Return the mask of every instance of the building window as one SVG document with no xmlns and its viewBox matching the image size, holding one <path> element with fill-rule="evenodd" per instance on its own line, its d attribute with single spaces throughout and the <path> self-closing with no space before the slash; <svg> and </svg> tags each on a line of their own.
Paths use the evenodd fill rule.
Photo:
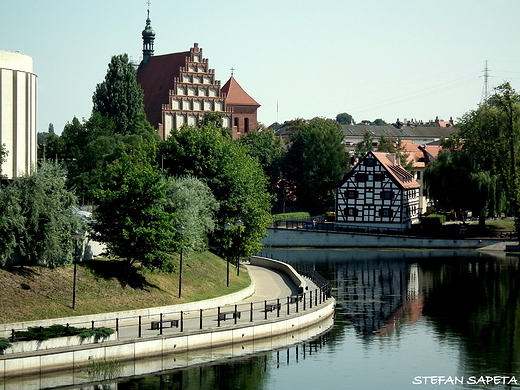
<svg viewBox="0 0 520 390">
<path fill-rule="evenodd" d="M 237 129 L 238 132 L 239 122 L 239 118 L 235 117 L 234 120 L 234 127 L 238 128 Z"/>
<path fill-rule="evenodd" d="M 376 181 L 383 181 L 385 177 L 384 173 L 378 173 L 373 175 L 373 180 Z"/>
<path fill-rule="evenodd" d="M 388 218 L 392 217 L 393 213 L 392 209 L 384 208 L 385 209 L 380 209 L 380 217 L 383 217 Z"/>
<path fill-rule="evenodd" d="M 375 166 L 375 160 L 371 158 L 367 159 L 365 159 L 364 162 L 364 166 L 371 167 Z"/>
<path fill-rule="evenodd" d="M 369 176 L 365 173 L 357 173 L 355 176 L 355 180 L 358 182 L 366 182 L 367 180 L 367 176 Z"/>
<path fill-rule="evenodd" d="M 394 198 L 394 194 L 393 191 L 382 191 L 380 195 L 381 195 L 381 199 L 386 200 L 390 200 Z"/>
<path fill-rule="evenodd" d="M 354 190 L 348 190 L 347 193 L 347 198 L 350 199 L 357 199 L 358 197 L 358 191 Z"/>
<path fill-rule="evenodd" d="M 421 173 L 422 172 L 418 171 L 416 173 L 416 179 L 419 180 L 421 179 Z"/>
<path fill-rule="evenodd" d="M 353 217 L 357 216 L 357 209 L 355 208 L 347 208 L 347 216 L 352 217 Z"/>
<path fill-rule="evenodd" d="M 249 118 L 245 118 L 244 121 L 244 131 L 246 134 L 249 130 Z"/>
</svg>

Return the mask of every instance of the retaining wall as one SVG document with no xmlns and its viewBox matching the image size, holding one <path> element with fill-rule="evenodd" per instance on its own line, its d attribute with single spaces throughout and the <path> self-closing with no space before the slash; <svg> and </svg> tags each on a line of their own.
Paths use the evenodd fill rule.
<svg viewBox="0 0 520 390">
<path fill-rule="evenodd" d="M 268 235 L 263 239 L 262 244 L 267 247 L 295 247 L 338 248 L 413 248 L 460 249 L 468 249 L 491 250 L 505 251 L 512 243 L 505 240 L 495 239 L 450 239 L 430 238 L 406 236 L 391 236 L 371 234 L 318 231 L 291 229 L 283 229 L 267 228 Z"/>
</svg>

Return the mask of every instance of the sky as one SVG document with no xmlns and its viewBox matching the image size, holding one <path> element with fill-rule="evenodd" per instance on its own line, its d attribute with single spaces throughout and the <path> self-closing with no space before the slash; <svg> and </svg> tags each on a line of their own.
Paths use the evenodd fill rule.
<svg viewBox="0 0 520 390">
<path fill-rule="evenodd" d="M 488 60 L 489 90 L 507 80 L 520 93 L 520 51 L 518 47 L 520 32 L 520 1 L 514 0 L 321 0 L 203 0 L 191 1 L 151 0 L 150 16 L 155 33 L 155 55 L 187 51 L 197 42 L 222 85 L 227 81 L 233 67 L 235 80 L 259 103 L 258 120 L 265 125 L 300 118 L 309 119 L 316 117 L 335 118 L 338 113 L 348 112 L 357 122 L 381 118 L 390 123 L 396 120 L 414 119 L 421 120 L 458 118 L 479 105 L 484 89 L 484 70 Z M 145 26 L 148 5 L 146 0 L 16 0 L 3 3 L 0 15 L 0 50 L 15 51 L 32 57 L 39 87 L 38 104 L 38 132 L 47 131 L 50 122 L 58 135 L 73 118 L 89 118 L 92 107 L 92 95 L 97 84 L 103 82 L 111 56 L 126 53 L 135 61 L 140 61 L 142 54 L 142 31 Z"/>
</svg>

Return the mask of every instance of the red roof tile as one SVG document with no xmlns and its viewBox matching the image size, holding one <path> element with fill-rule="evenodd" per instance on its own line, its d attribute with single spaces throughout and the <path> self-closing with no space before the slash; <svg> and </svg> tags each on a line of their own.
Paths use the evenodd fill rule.
<svg viewBox="0 0 520 390">
<path fill-rule="evenodd" d="M 148 121 L 155 127 L 162 122 L 162 104 L 169 104 L 169 90 L 173 89 L 174 85 L 174 78 L 180 76 L 180 69 L 186 65 L 186 58 L 190 56 L 190 51 L 185 52 L 175 53 L 150 57 L 145 66 L 141 65 L 138 70 L 137 79 L 144 91 L 144 103 Z"/>
<path fill-rule="evenodd" d="M 254 106 L 258 107 L 260 106 L 251 96 L 246 93 L 238 83 L 232 75 L 231 77 L 221 89 L 221 92 L 227 94 L 226 101 L 226 106 Z"/>
<path fill-rule="evenodd" d="M 401 186 L 408 189 L 420 187 L 419 183 L 414 179 L 412 174 L 405 170 L 395 159 L 395 155 L 390 154 L 385 152 L 369 152 L 374 154 L 376 159 L 380 162 Z"/>
</svg>

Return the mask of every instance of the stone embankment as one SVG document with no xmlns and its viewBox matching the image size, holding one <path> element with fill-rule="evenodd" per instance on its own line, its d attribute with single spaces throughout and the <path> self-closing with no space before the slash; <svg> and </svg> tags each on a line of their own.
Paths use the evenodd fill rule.
<svg viewBox="0 0 520 390">
<path fill-rule="evenodd" d="M 303 247 L 326 248 L 377 248 L 383 249 L 393 248 L 422 249 L 426 248 L 437 249 L 459 249 L 493 251 L 503 251 L 514 250 L 518 248 L 518 242 L 513 242 L 502 239 L 491 239 L 451 238 L 431 238 L 408 236 L 398 236 L 378 234 L 328 231 L 320 231 L 301 229 L 269 228 L 267 237 L 261 242 L 267 247 Z"/>
</svg>

